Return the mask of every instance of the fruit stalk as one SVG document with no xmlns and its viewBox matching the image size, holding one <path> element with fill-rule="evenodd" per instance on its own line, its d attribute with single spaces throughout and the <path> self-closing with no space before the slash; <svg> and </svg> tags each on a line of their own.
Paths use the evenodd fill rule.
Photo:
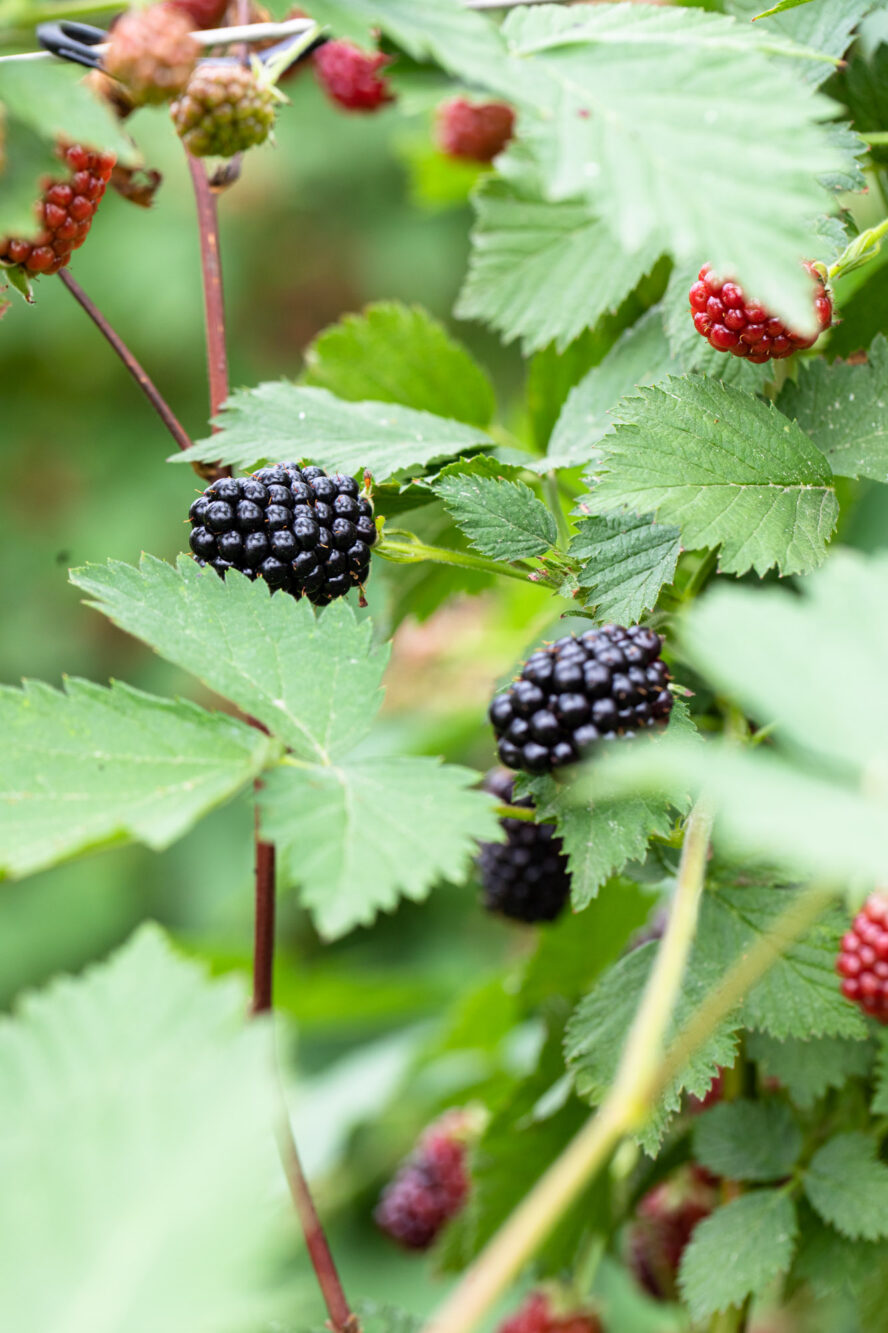
<svg viewBox="0 0 888 1333">
<path fill-rule="evenodd" d="M 192 442 L 183 427 L 150 377 L 130 350 L 80 286 L 67 270 L 61 269 L 58 275 L 63 284 L 90 318 L 115 352 L 127 370 L 153 407 L 179 448 L 186 451 L 191 446 Z M 201 476 L 203 464 L 194 464 L 195 469 Z"/>
<path fill-rule="evenodd" d="M 542 571 L 490 559 L 468 552 L 459 551 L 427 545 L 408 533 L 410 540 L 398 540 L 386 537 L 375 547 L 375 554 L 396 563 L 413 563 L 427 561 L 452 565 L 517 579 L 523 582 L 536 582 L 553 586 L 554 581 Z"/>
</svg>

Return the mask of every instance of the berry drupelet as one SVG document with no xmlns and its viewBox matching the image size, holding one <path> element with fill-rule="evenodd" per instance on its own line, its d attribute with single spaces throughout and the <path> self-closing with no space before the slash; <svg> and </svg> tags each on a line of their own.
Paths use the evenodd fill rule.
<svg viewBox="0 0 888 1333">
<path fill-rule="evenodd" d="M 756 301 L 749 301 L 737 283 L 717 277 L 709 264 L 704 264 L 690 290 L 689 299 L 695 328 L 717 351 L 728 352 L 756 364 L 787 357 L 797 350 L 811 347 L 820 335 L 832 323 L 832 301 L 823 281 L 813 264 L 807 263 L 806 267 L 813 280 L 813 303 L 819 330 L 809 337 L 794 333 Z"/>
<path fill-rule="evenodd" d="M 500 102 L 473 103 L 464 98 L 453 98 L 440 105 L 436 114 L 436 142 L 441 151 L 451 157 L 488 164 L 507 146 L 513 135 L 515 116 L 513 109 L 507 104 Z"/>
<path fill-rule="evenodd" d="M 633 736 L 636 732 L 666 725 L 672 706 L 669 669 L 660 657 L 662 638 L 650 628 L 608 625 L 577 636 L 569 635 L 530 655 L 517 681 L 493 698 L 488 715 L 498 739 L 498 752 L 501 762 L 510 768 L 538 774 L 579 761 L 602 739 Z"/>
<path fill-rule="evenodd" d="M 385 104 L 395 100 L 386 79 L 378 72 L 389 63 L 389 58 L 380 52 L 368 53 L 351 43 L 343 40 L 326 41 L 314 54 L 313 62 L 318 81 L 331 100 L 346 110 L 367 113 L 376 111 Z"/>
<path fill-rule="evenodd" d="M 95 152 L 81 145 L 59 145 L 57 153 L 67 170 L 66 177 L 44 182 L 42 198 L 35 207 L 42 229 L 33 240 L 0 238 L 0 265 L 18 266 L 29 275 L 54 274 L 69 263 L 73 250 L 82 245 L 90 229 L 95 212 L 104 194 L 115 164 L 115 155 Z"/>
<path fill-rule="evenodd" d="M 553 825 L 503 817 L 500 822 L 506 834 L 505 843 L 481 843 L 477 864 L 482 884 L 484 905 L 488 910 L 519 921 L 530 923 L 554 920 L 561 912 L 570 895 L 571 883 L 567 860 Z M 484 788 L 505 803 L 531 809 L 533 803 L 529 798 L 513 801 L 513 777 L 503 770 L 495 770 L 485 778 Z"/>
<path fill-rule="evenodd" d="M 836 966 L 837 971 L 842 978 L 841 988 L 843 995 L 881 1023 L 888 1024 L 888 894 L 875 892 L 869 897 L 861 910 L 855 917 L 849 931 L 843 936 Z"/>
<path fill-rule="evenodd" d="M 171 114 L 176 130 L 189 152 L 198 157 L 211 156 L 229 157 L 265 142 L 273 128 L 280 96 L 258 68 L 236 64 L 209 61 L 198 65 L 180 98 L 171 105 Z"/>
<path fill-rule="evenodd" d="M 544 1290 L 538 1290 L 531 1293 L 517 1312 L 499 1325 L 498 1333 L 603 1333 L 603 1327 L 597 1316 L 591 1311 L 574 1308 L 559 1308 L 563 1303 L 554 1295 Z"/>
<path fill-rule="evenodd" d="M 365 582 L 370 570 L 370 549 L 377 538 L 370 500 L 360 495 L 357 481 L 340 473 L 329 477 L 322 468 L 286 462 L 261 469 L 244 478 L 224 477 L 212 483 L 192 504 L 189 513 L 191 523 L 190 548 L 200 564 L 209 564 L 222 576 L 234 567 L 251 579 L 262 577 L 273 591 L 283 590 L 298 598 L 304 595 L 316 605 L 325 605 Z"/>
<path fill-rule="evenodd" d="M 717 1179 L 700 1166 L 692 1164 L 681 1168 L 645 1194 L 639 1203 L 627 1234 L 627 1261 L 638 1282 L 650 1295 L 660 1300 L 675 1300 L 677 1296 L 677 1277 L 683 1253 L 697 1225 L 714 1211 L 720 1201 Z"/>
<path fill-rule="evenodd" d="M 469 1179 L 466 1167 L 466 1138 L 470 1121 L 461 1111 L 446 1114 L 425 1132 L 411 1156 L 405 1161 L 384 1191 L 374 1214 L 375 1221 L 382 1231 L 407 1249 L 421 1251 L 430 1247 L 446 1223 L 461 1210 L 469 1193 Z"/>
</svg>

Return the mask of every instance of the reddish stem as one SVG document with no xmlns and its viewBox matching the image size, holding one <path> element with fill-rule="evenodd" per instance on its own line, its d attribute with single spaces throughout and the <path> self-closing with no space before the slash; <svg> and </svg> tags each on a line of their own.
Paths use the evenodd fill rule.
<svg viewBox="0 0 888 1333">
<path fill-rule="evenodd" d="M 78 283 L 66 269 L 61 269 L 58 275 L 62 283 L 90 318 L 115 352 L 135 382 L 140 388 L 181 450 L 189 449 L 192 442 L 183 427 L 150 377 L 130 350 Z"/>
<path fill-rule="evenodd" d="M 256 1014 L 271 1011 L 273 1003 L 273 970 L 275 943 L 275 849 L 273 844 L 261 840 L 259 832 L 259 810 L 257 805 L 255 813 L 255 900 L 252 1013 Z M 257 792 L 261 784 L 257 781 L 255 785 Z"/>
<path fill-rule="evenodd" d="M 228 370 L 220 248 L 216 199 L 212 191 L 202 162 L 186 152 L 187 160 L 194 188 L 199 224 L 204 295 L 208 368 L 210 395 L 210 413 L 213 418 L 219 413 L 228 396 Z"/>
</svg>

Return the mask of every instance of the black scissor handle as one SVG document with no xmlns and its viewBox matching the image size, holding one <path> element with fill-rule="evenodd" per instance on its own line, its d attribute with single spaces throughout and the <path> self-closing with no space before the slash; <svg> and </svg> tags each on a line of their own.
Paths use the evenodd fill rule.
<svg viewBox="0 0 888 1333">
<path fill-rule="evenodd" d="M 36 35 L 40 45 L 55 55 L 91 69 L 101 68 L 101 58 L 92 48 L 108 39 L 108 32 L 91 25 L 72 21 L 45 22 L 37 26 Z"/>
</svg>

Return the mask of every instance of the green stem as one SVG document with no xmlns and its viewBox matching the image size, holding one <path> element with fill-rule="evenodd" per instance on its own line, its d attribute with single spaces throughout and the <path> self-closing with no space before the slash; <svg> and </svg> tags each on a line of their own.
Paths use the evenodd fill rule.
<svg viewBox="0 0 888 1333">
<path fill-rule="evenodd" d="M 708 551 L 700 561 L 697 567 L 689 579 L 682 594 L 682 602 L 688 602 L 697 597 L 716 569 L 718 558 L 718 549 Z"/>
<path fill-rule="evenodd" d="M 565 550 L 569 544 L 571 535 L 568 523 L 562 505 L 557 474 L 556 470 L 550 470 L 543 479 L 543 487 L 547 501 L 554 515 L 559 536 L 559 545 Z"/>
<path fill-rule="evenodd" d="M 427 545 L 415 537 L 403 541 L 385 537 L 374 549 L 374 554 L 395 563 L 416 563 L 426 561 L 445 564 L 511 578 L 526 583 L 536 583 L 554 586 L 554 580 L 542 571 L 519 567 L 472 553 Z"/>
<path fill-rule="evenodd" d="M 699 804 L 690 815 L 669 923 L 627 1041 L 613 1085 L 600 1108 L 526 1196 L 434 1316 L 430 1329 L 437 1333 L 468 1333 L 503 1293 L 569 1207 L 605 1163 L 624 1134 L 642 1122 L 653 1103 L 652 1088 L 667 1026 L 677 999 L 695 931 L 707 860 L 710 819 Z"/>
<path fill-rule="evenodd" d="M 881 251 L 881 242 L 888 232 L 888 218 L 884 218 L 881 223 L 860 233 L 845 249 L 828 271 L 828 277 L 831 282 L 849 273 L 873 259 Z"/>
<path fill-rule="evenodd" d="M 882 131 L 868 132 L 857 130 L 857 135 L 869 144 L 878 146 L 888 144 L 888 131 Z"/>
</svg>

